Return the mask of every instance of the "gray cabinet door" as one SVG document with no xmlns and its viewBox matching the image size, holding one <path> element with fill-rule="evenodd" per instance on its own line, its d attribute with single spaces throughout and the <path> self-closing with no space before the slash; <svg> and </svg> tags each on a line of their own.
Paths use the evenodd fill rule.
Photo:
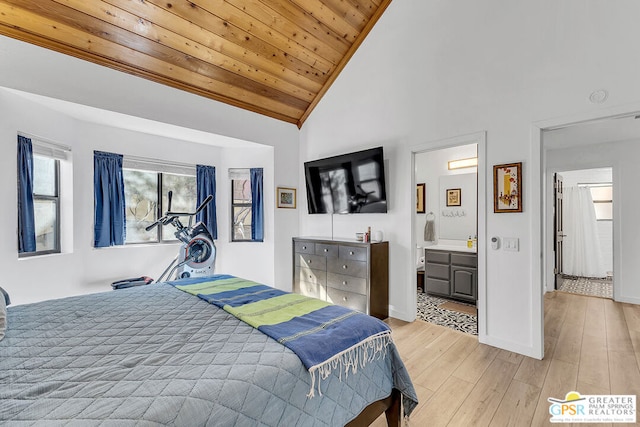
<svg viewBox="0 0 640 427">
<path fill-rule="evenodd" d="M 475 302 L 477 298 L 477 269 L 473 268 L 455 266 L 451 266 L 451 280 L 452 284 L 451 289 L 451 296 L 453 297 Z"/>
</svg>

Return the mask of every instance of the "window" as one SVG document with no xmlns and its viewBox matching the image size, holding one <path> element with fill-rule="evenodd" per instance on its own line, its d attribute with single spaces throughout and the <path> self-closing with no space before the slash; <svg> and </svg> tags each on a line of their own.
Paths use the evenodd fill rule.
<svg viewBox="0 0 640 427">
<path fill-rule="evenodd" d="M 28 254 L 35 255 L 60 252 L 60 220 L 59 197 L 59 160 L 34 154 L 33 159 L 33 189 L 34 217 L 36 240 L 36 251 Z"/>
<path fill-rule="evenodd" d="M 171 210 L 178 212 L 193 212 L 196 207 L 196 175 L 191 175 L 126 168 L 127 158 L 123 170 L 126 207 L 126 237 L 125 244 L 163 242 L 178 240 L 174 236 L 174 226 L 158 226 L 146 232 L 146 227 L 152 224 L 168 210 L 168 200 L 167 195 L 170 190 L 173 194 Z"/>
<path fill-rule="evenodd" d="M 601 221 L 611 221 L 613 212 L 612 199 L 612 185 L 603 185 L 591 186 L 590 189 L 594 205 L 596 216 L 596 220 Z"/>
<path fill-rule="evenodd" d="M 232 220 L 231 225 L 231 241 L 236 242 L 241 241 L 262 242 L 264 237 L 263 172 L 263 168 L 253 168 L 249 169 L 229 169 L 229 175 L 231 182 L 231 216 Z"/>
<path fill-rule="evenodd" d="M 232 192 L 232 241 L 251 241 L 252 199 L 250 178 L 237 177 L 231 180 Z"/>
</svg>

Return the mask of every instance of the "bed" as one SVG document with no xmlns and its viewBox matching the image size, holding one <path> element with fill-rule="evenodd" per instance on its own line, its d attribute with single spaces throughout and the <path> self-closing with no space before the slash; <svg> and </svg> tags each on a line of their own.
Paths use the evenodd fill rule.
<svg viewBox="0 0 640 427">
<path fill-rule="evenodd" d="M 403 416 L 408 416 L 418 402 L 410 379 L 394 345 L 390 343 L 383 354 L 348 375 L 336 368 L 318 384 L 314 385 L 308 370 L 291 350 L 217 306 L 166 283 L 151 285 L 11 307 L 7 309 L 8 327 L 0 348 L 0 425 L 47 425 L 56 424 L 116 426 L 136 425 L 217 426 L 318 426 L 367 425 L 385 411 L 389 425 L 400 425 Z M 315 386 L 317 390 L 314 397 L 307 397 Z"/>
</svg>

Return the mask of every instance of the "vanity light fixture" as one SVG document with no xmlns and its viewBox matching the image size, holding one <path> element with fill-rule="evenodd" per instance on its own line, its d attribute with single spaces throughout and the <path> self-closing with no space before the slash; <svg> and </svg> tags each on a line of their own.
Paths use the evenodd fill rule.
<svg viewBox="0 0 640 427">
<path fill-rule="evenodd" d="M 448 164 L 448 169 L 451 170 L 470 167 L 474 167 L 477 166 L 478 162 L 477 156 L 472 158 L 462 159 L 449 161 Z"/>
</svg>

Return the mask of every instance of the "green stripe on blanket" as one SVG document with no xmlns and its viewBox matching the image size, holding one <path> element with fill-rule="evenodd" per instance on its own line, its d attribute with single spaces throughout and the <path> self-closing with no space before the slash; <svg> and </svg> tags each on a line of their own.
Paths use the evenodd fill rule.
<svg viewBox="0 0 640 427">
<path fill-rule="evenodd" d="M 223 279 L 214 281 L 209 281 L 195 284 L 181 285 L 176 285 L 175 287 L 185 292 L 195 295 L 201 294 L 205 295 L 218 293 L 246 288 L 256 286 L 258 285 L 258 283 L 234 277 L 234 278 Z"/>
<path fill-rule="evenodd" d="M 310 313 L 321 308 L 329 306 L 327 302 L 297 294 L 287 294 L 251 303 L 236 307 L 225 305 L 223 309 L 256 328 L 267 325 L 273 325 L 291 320 L 296 317 Z"/>
</svg>

